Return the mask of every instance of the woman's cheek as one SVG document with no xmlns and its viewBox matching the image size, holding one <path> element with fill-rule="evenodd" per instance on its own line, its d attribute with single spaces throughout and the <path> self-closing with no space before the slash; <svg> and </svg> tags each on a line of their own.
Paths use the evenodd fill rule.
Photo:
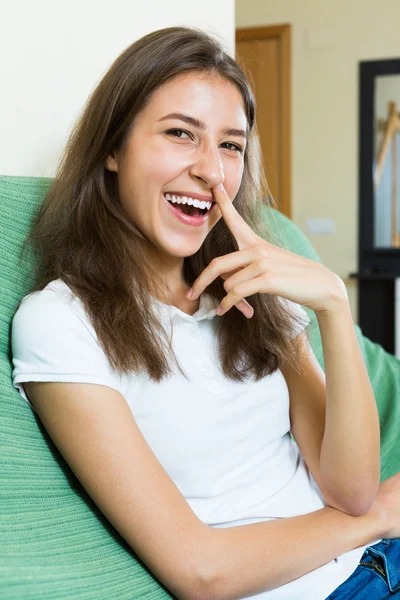
<svg viewBox="0 0 400 600">
<path fill-rule="evenodd" d="M 184 169 L 189 167 L 191 163 L 187 155 L 180 152 L 176 152 L 170 149 L 167 151 L 163 152 L 159 159 L 160 160 L 155 161 L 153 156 L 153 164 L 156 171 L 159 174 L 163 177 L 170 175 L 170 179 L 173 179 L 175 173 L 178 174 Z"/>
</svg>

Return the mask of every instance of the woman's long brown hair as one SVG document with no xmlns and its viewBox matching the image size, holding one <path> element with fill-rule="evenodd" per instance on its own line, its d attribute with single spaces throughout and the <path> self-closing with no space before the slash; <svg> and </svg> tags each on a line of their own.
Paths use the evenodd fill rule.
<svg viewBox="0 0 400 600">
<path fill-rule="evenodd" d="M 152 32 L 133 43 L 116 59 L 88 99 L 71 133 L 50 188 L 38 212 L 24 246 L 33 245 L 39 252 L 33 292 L 41 290 L 52 280 L 61 278 L 81 300 L 94 327 L 100 344 L 114 369 L 121 374 L 146 372 L 151 379 L 158 382 L 171 373 L 172 361 L 183 372 L 173 352 L 171 341 L 152 306 L 151 298 L 155 293 L 160 298 L 166 297 L 165 284 L 152 268 L 146 250 L 147 241 L 122 208 L 118 193 L 117 174 L 106 169 L 106 159 L 111 153 L 123 151 L 136 117 L 157 89 L 173 77 L 188 72 L 205 73 L 231 81 L 242 94 L 250 134 L 244 157 L 244 171 L 240 188 L 235 200 L 235 208 L 254 232 L 270 241 L 269 229 L 261 210 L 264 205 L 277 208 L 269 192 L 262 166 L 260 146 L 255 120 L 255 101 L 251 86 L 240 65 L 224 50 L 222 42 L 195 27 L 171 27 Z M 277 370 L 284 361 L 298 370 L 299 344 L 289 341 L 296 318 L 275 294 L 256 294 L 246 298 L 254 309 L 254 316 L 249 320 L 235 307 L 217 319 L 217 335 L 221 367 L 226 377 L 236 381 L 246 381 L 250 375 L 257 380 Z M 184 278 L 189 287 L 214 258 L 239 250 L 235 239 L 221 217 L 195 255 L 184 258 Z M 207 292 L 219 302 L 226 294 L 222 279 L 218 278 L 207 287 Z"/>
</svg>

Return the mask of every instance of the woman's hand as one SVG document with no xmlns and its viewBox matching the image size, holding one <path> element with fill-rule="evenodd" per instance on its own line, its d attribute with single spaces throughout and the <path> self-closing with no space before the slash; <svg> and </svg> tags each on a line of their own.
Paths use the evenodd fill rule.
<svg viewBox="0 0 400 600">
<path fill-rule="evenodd" d="M 388 539 L 400 538 L 400 473 L 398 473 L 380 483 L 376 497 L 369 511 L 368 512 L 376 516 L 381 523 L 381 532 L 380 537 Z"/>
<path fill-rule="evenodd" d="M 346 288 L 340 277 L 319 263 L 278 247 L 257 236 L 235 209 L 232 203 L 221 183 L 222 190 L 219 186 L 213 188 L 214 197 L 226 223 L 238 243 L 239 251 L 215 258 L 211 262 L 198 277 L 186 296 L 192 300 L 197 299 L 204 289 L 218 276 L 224 279 L 224 288 L 228 293 L 219 305 L 221 315 L 235 306 L 249 318 L 253 317 L 253 308 L 245 301 L 246 297 L 256 293 L 274 294 L 308 307 L 316 312 L 324 312 L 334 307 L 338 299 L 348 298 Z"/>
</svg>

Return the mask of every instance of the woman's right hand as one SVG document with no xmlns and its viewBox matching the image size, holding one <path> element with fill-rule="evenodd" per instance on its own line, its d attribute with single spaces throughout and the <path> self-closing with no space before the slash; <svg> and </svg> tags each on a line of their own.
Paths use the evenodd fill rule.
<svg viewBox="0 0 400 600">
<path fill-rule="evenodd" d="M 400 472 L 381 482 L 375 499 L 369 511 L 368 512 L 377 516 L 382 525 L 382 530 L 380 536 L 384 539 L 400 538 Z"/>
</svg>

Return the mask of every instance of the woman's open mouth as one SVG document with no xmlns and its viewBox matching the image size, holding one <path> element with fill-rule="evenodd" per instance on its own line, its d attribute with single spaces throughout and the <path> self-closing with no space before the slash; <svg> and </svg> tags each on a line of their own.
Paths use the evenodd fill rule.
<svg viewBox="0 0 400 600">
<path fill-rule="evenodd" d="M 196 226 L 202 225 L 207 222 L 210 214 L 213 213 L 217 205 L 215 202 L 204 202 L 194 201 L 198 206 L 193 205 L 193 199 L 189 198 L 176 196 L 177 195 L 166 193 L 168 194 L 164 194 L 164 199 L 169 209 L 174 216 L 184 224 Z"/>
</svg>

